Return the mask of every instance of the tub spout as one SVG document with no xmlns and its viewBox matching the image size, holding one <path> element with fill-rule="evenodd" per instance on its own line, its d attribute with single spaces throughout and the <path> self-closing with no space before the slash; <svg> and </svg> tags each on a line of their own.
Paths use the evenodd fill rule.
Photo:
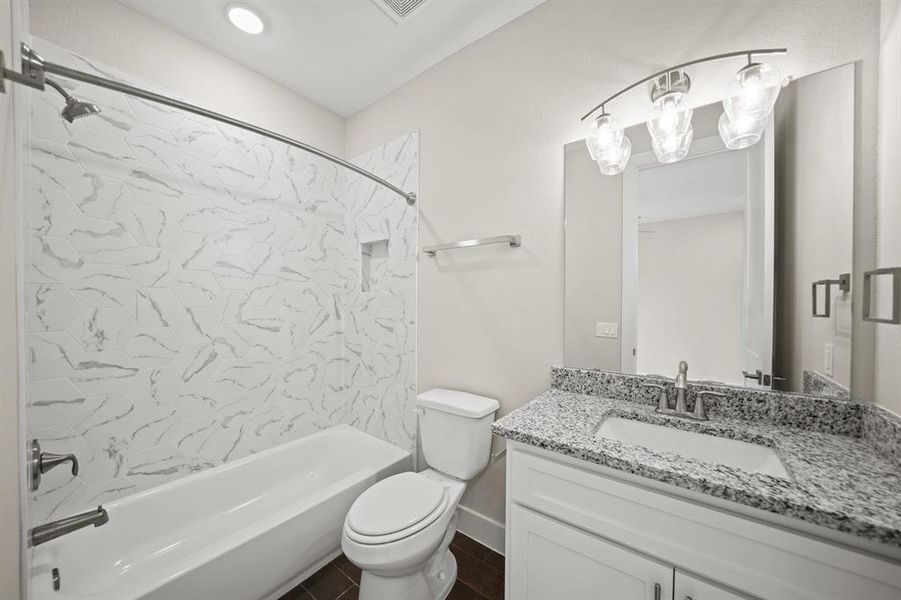
<svg viewBox="0 0 901 600">
<path fill-rule="evenodd" d="M 106 524 L 109 520 L 108 512 L 101 506 L 96 509 L 35 527 L 29 531 L 29 539 L 32 546 L 36 546 L 91 525 L 98 527 Z"/>
</svg>

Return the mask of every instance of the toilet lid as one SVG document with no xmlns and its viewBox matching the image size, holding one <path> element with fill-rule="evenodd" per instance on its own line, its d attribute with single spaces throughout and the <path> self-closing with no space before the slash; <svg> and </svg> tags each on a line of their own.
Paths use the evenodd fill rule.
<svg viewBox="0 0 901 600">
<path fill-rule="evenodd" d="M 414 473 L 403 473 L 388 478 L 375 484 L 358 497 L 348 513 L 347 524 L 357 534 L 371 537 L 384 536 L 400 532 L 415 527 L 420 530 L 440 516 L 445 497 L 444 487 L 438 483 Z"/>
</svg>

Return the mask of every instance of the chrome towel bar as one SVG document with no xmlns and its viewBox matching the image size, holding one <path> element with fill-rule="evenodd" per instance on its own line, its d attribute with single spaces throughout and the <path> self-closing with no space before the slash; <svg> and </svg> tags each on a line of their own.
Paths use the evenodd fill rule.
<svg viewBox="0 0 901 600">
<path fill-rule="evenodd" d="M 521 235 L 502 235 L 492 237 L 480 238 L 423 247 L 423 252 L 430 256 L 435 256 L 437 252 L 461 248 L 507 243 L 512 247 L 521 247 Z"/>
<path fill-rule="evenodd" d="M 901 324 L 901 267 L 894 267 L 892 268 L 881 268 L 865 272 L 863 280 L 863 320 L 880 323 L 895 324 Z M 891 276 L 891 297 L 889 301 L 891 305 L 891 314 L 887 317 L 881 317 L 872 314 L 872 282 L 873 276 L 884 276 Z"/>
<path fill-rule="evenodd" d="M 819 318 L 831 318 L 831 285 L 837 285 L 839 290 L 846 293 L 850 291 L 851 283 L 851 278 L 850 273 L 841 273 L 837 279 L 823 279 L 812 283 L 812 316 Z M 817 286 L 823 286 L 825 291 L 824 312 L 818 312 L 817 293 Z"/>
</svg>

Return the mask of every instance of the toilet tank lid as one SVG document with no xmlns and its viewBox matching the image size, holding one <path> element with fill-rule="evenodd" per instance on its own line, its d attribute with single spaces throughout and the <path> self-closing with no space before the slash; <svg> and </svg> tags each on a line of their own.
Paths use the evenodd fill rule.
<svg viewBox="0 0 901 600">
<path fill-rule="evenodd" d="M 441 388 L 434 388 L 418 395 L 418 406 L 471 418 L 480 418 L 495 412 L 499 407 L 498 400 L 461 391 Z"/>
</svg>

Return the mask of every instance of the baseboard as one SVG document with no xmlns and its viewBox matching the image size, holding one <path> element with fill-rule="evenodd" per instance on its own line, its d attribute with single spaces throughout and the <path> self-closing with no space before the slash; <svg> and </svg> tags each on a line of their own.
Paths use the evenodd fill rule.
<svg viewBox="0 0 901 600">
<path fill-rule="evenodd" d="M 505 525 L 464 506 L 458 506 L 458 523 L 457 528 L 460 532 L 502 555 L 505 553 Z"/>
</svg>

